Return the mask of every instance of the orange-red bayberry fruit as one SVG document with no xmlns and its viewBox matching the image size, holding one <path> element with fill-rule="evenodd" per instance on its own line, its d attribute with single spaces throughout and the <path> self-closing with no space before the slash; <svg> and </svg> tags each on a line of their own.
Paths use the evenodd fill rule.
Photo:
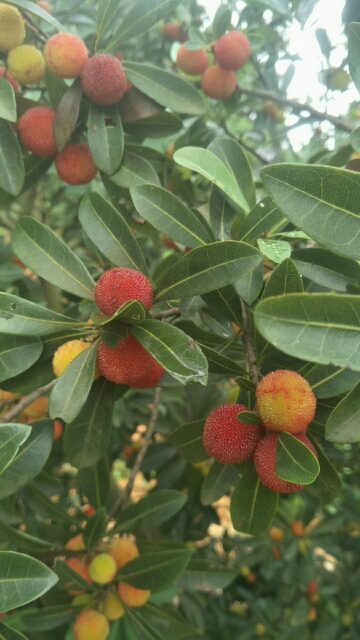
<svg viewBox="0 0 360 640">
<path fill-rule="evenodd" d="M 95 178 L 97 172 L 97 168 L 93 161 L 89 148 L 86 144 L 80 143 L 67 145 L 63 151 L 55 157 L 55 163 L 56 169 L 60 178 L 69 184 L 76 185 L 86 184 Z"/>
<path fill-rule="evenodd" d="M 110 105 L 115 103 L 122 99 L 124 93 L 127 85 L 127 81 L 125 75 L 122 65 L 116 57 L 109 54 L 100 53 L 91 57 L 85 64 L 81 74 L 81 81 L 83 90 L 88 97 L 96 104 L 101 105 Z"/>
<path fill-rule="evenodd" d="M 282 542 L 283 539 L 285 534 L 283 530 L 275 526 L 271 526 L 268 531 L 268 535 L 271 540 L 275 542 Z"/>
<path fill-rule="evenodd" d="M 305 429 L 314 418 L 316 406 L 316 398 L 308 382 L 299 374 L 293 371 L 285 370 L 276 370 L 265 375 L 258 384 L 256 390 L 257 411 L 264 425 L 271 430 L 276 431 L 286 431 L 292 433 L 296 433 Z"/>
<path fill-rule="evenodd" d="M 55 441 L 61 438 L 63 432 L 63 428 L 62 423 L 58 420 L 54 420 L 53 429 L 53 437 L 54 441 Z"/>
<path fill-rule="evenodd" d="M 151 308 L 153 300 L 153 293 L 150 281 L 141 272 L 123 267 L 125 268 L 114 268 L 104 272 L 97 282 L 95 288 L 94 293 L 95 301 L 100 310 L 107 315 L 113 315 L 121 305 L 130 300 L 140 300 L 145 305 L 147 309 Z"/>
<path fill-rule="evenodd" d="M 297 537 L 301 537 L 305 534 L 305 529 L 304 524 L 302 520 L 295 520 L 290 523 L 290 528 L 293 534 L 297 536 Z"/>
<path fill-rule="evenodd" d="M 65 560 L 67 565 L 89 584 L 93 583 L 92 582 L 91 578 L 88 571 L 88 568 L 85 562 L 76 557 L 72 557 Z M 78 590 L 73 592 L 73 590 L 68 592 L 74 595 L 83 592 Z M 73 583 L 69 581 L 69 583 L 64 586 L 71 587 Z"/>
<path fill-rule="evenodd" d="M 178 41 L 182 43 L 186 41 L 188 35 L 184 32 L 180 23 L 165 23 L 161 28 L 161 34 L 166 37 L 173 41 Z"/>
<path fill-rule="evenodd" d="M 287 493 L 303 489 L 305 485 L 289 482 L 279 478 L 275 472 L 276 447 L 277 445 L 278 433 L 274 432 L 268 434 L 260 440 L 255 450 L 254 457 L 254 463 L 256 471 L 261 481 L 266 487 L 272 491 L 282 493 Z M 312 444 L 308 439 L 303 432 L 292 434 L 310 449 L 313 454 L 317 457 L 316 451 Z"/>
<path fill-rule="evenodd" d="M 306 588 L 306 592 L 309 594 L 313 594 L 317 592 L 318 588 L 317 582 L 312 578 L 309 581 Z"/>
<path fill-rule="evenodd" d="M 251 50 L 250 44 L 248 38 L 244 33 L 234 30 L 229 31 L 218 39 L 215 46 L 214 51 L 217 63 L 225 70 L 234 71 L 239 69 L 244 66 L 250 56 Z"/>
<path fill-rule="evenodd" d="M 249 411 L 245 405 L 233 403 L 226 403 L 213 410 L 209 415 L 204 425 L 203 438 L 204 447 L 207 453 L 218 462 L 225 464 L 239 463 L 250 459 L 252 456 L 257 445 L 263 434 L 263 427 L 256 425 L 256 426 L 244 424 L 237 418 L 237 414 L 244 411 Z"/>
<path fill-rule="evenodd" d="M 80 75 L 85 64 L 88 59 L 88 51 L 84 42 L 76 35 L 64 32 L 60 32 L 50 37 L 47 42 L 44 49 L 44 57 L 47 68 L 56 76 L 62 78 L 75 78 Z"/>
<path fill-rule="evenodd" d="M 136 389 L 141 389 L 148 388 L 156 386 L 162 377 L 166 370 L 154 359 L 152 365 L 149 371 L 145 375 L 140 378 L 131 386 Z"/>
<path fill-rule="evenodd" d="M 118 594 L 122 602 L 126 605 L 130 607 L 141 607 L 147 601 L 151 594 L 150 590 L 145 590 L 136 588 L 128 584 L 123 582 L 118 582 Z"/>
<path fill-rule="evenodd" d="M 73 633 L 76 640 L 105 640 L 109 632 L 109 623 L 105 615 L 94 609 L 85 609 L 76 617 L 73 629 Z"/>
<path fill-rule="evenodd" d="M 118 384 L 126 384 L 130 386 L 136 384 L 137 380 L 145 375 L 151 368 L 153 359 L 149 352 L 130 334 L 129 337 L 121 339 L 115 348 L 111 347 L 100 341 L 97 353 L 97 370 L 107 379 Z"/>
<path fill-rule="evenodd" d="M 18 128 L 22 144 L 30 151 L 36 155 L 44 158 L 54 156 L 57 152 L 53 131 L 53 126 L 55 115 L 55 111 L 49 107 L 43 106 L 39 106 L 28 109 L 20 118 L 18 122 Z"/>
<path fill-rule="evenodd" d="M 178 67 L 184 72 L 190 75 L 196 76 L 202 74 L 208 66 L 208 58 L 206 53 L 204 49 L 191 50 L 187 49 L 183 43 L 179 48 L 177 52 L 177 56 L 176 61 Z"/>
<path fill-rule="evenodd" d="M 5 68 L 6 67 L 0 67 L 0 77 L 5 77 L 6 80 L 10 83 L 13 88 L 13 89 L 16 94 L 19 90 L 19 85 L 18 83 Z"/>
<path fill-rule="evenodd" d="M 214 99 L 221 100 L 230 96 L 234 92 L 237 82 L 236 77 L 233 71 L 227 71 L 223 69 L 218 65 L 212 65 L 205 70 L 201 78 L 201 88 L 206 95 Z"/>
</svg>

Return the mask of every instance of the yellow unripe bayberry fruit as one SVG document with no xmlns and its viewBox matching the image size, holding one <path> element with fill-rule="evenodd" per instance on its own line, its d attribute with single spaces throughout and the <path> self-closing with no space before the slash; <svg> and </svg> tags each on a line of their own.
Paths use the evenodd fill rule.
<svg viewBox="0 0 360 640">
<path fill-rule="evenodd" d="M 8 51 L 20 45 L 25 37 L 25 27 L 20 13 L 18 9 L 5 3 L 0 3 L 0 50 L 4 50 Z"/>
<path fill-rule="evenodd" d="M 79 339 L 75 339 L 67 342 L 59 346 L 55 353 L 53 357 L 52 363 L 54 374 L 59 378 L 63 372 L 66 368 L 72 361 L 78 355 L 83 351 L 90 346 L 90 343 Z M 95 379 L 100 375 L 95 369 L 94 378 Z"/>
<path fill-rule="evenodd" d="M 122 537 L 124 538 L 114 538 L 111 543 L 108 549 L 108 553 L 115 559 L 118 569 L 131 560 L 138 556 L 139 552 L 137 547 L 135 543 L 131 539 Z"/>
<path fill-rule="evenodd" d="M 283 540 L 284 536 L 284 531 L 276 526 L 273 526 L 269 528 L 268 535 L 271 540 L 275 542 L 280 542 Z"/>
<path fill-rule="evenodd" d="M 116 620 L 120 618 L 125 614 L 125 610 L 118 596 L 114 593 L 110 592 L 106 597 L 103 606 L 103 612 L 107 619 L 111 621 Z"/>
<path fill-rule="evenodd" d="M 7 63 L 8 63 L 8 69 L 13 78 L 21 84 L 33 84 L 42 80 L 45 72 L 45 62 L 42 53 L 35 47 L 31 45 L 20 45 L 9 52 Z"/>
<path fill-rule="evenodd" d="M 117 571 L 117 567 L 115 559 L 111 555 L 107 553 L 100 553 L 93 558 L 90 563 L 88 568 L 91 579 L 99 584 L 106 584 L 112 580 L 115 576 Z"/>
</svg>

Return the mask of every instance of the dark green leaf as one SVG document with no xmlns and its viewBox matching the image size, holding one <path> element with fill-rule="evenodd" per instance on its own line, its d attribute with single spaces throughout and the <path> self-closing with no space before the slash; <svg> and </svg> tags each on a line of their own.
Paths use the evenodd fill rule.
<svg viewBox="0 0 360 640">
<path fill-rule="evenodd" d="M 150 494 L 129 507 L 122 512 L 113 529 L 112 532 L 124 533 L 138 531 L 152 526 L 161 524 L 166 520 L 174 516 L 185 504 L 188 498 L 185 494 L 172 490 L 162 490 Z"/>
<path fill-rule="evenodd" d="M 322 286 L 342 292 L 346 292 L 348 283 L 358 284 L 360 281 L 360 265 L 355 261 L 336 255 L 330 250 L 319 248 L 308 248 L 306 249 L 299 249 L 292 252 L 292 259 L 302 275 Z"/>
<path fill-rule="evenodd" d="M 253 208 L 256 203 L 256 199 L 254 183 L 250 166 L 247 158 L 242 148 L 236 140 L 225 137 L 223 138 L 215 138 L 208 147 L 208 150 L 217 156 L 227 168 L 235 181 L 246 200 L 249 209 Z"/>
<path fill-rule="evenodd" d="M 16 122 L 17 119 L 16 104 L 14 91 L 10 83 L 5 77 L 0 77 L 0 118 L 12 122 Z"/>
<path fill-rule="evenodd" d="M 281 226 L 284 222 L 284 216 L 277 208 L 272 199 L 268 196 L 256 204 L 245 219 L 240 228 L 237 239 L 248 243 L 252 243 L 262 235 L 271 231 L 273 232 Z"/>
<path fill-rule="evenodd" d="M 113 321 L 102 325 L 100 329 L 100 339 L 106 344 L 114 349 L 116 347 L 120 339 L 128 337 L 128 331 L 126 327 L 119 322 Z"/>
<path fill-rule="evenodd" d="M 89 467 L 85 467 L 79 470 L 78 478 L 81 489 L 88 499 L 93 508 L 98 509 L 106 504 L 110 488 L 110 473 L 108 461 L 105 456 L 98 461 L 96 465 Z"/>
<path fill-rule="evenodd" d="M 0 640 L 27 640 L 23 634 L 16 630 L 8 626 L 1 620 L 0 621 Z"/>
<path fill-rule="evenodd" d="M 348 35 L 349 45 L 349 67 L 352 78 L 358 91 L 360 91 L 360 23 L 352 22 L 349 27 Z"/>
<path fill-rule="evenodd" d="M 69 604 L 59 604 L 51 606 L 47 606 L 35 612 L 26 614 L 22 616 L 22 620 L 27 628 L 33 633 L 36 632 L 46 631 L 54 629 L 72 620 L 78 612 L 79 610 L 69 606 Z"/>
<path fill-rule="evenodd" d="M 268 297 L 281 295 L 285 293 L 299 293 L 303 291 L 303 285 L 301 276 L 296 266 L 292 260 L 289 258 L 285 260 L 275 268 L 266 284 L 262 295 L 262 299 L 268 298 Z"/>
<path fill-rule="evenodd" d="M 233 285 L 229 285 L 202 295 L 203 299 L 209 307 L 219 312 L 229 320 L 237 325 L 242 325 L 242 315 L 241 304 L 239 299 L 239 295 Z M 235 284 L 237 285 L 239 281 Z"/>
<path fill-rule="evenodd" d="M 12 423 L 10 424 L 0 424 L 0 474 L 2 474 L 7 467 L 12 461 L 18 452 L 19 448 L 28 438 L 31 432 L 31 427 L 27 425 Z"/>
<path fill-rule="evenodd" d="M 345 368 L 340 368 L 329 365 L 323 365 L 316 364 L 307 366 L 305 371 L 300 373 L 309 383 L 313 391 L 318 399 L 338 396 L 350 390 L 360 379 L 360 373 L 356 371 L 352 371 Z"/>
<path fill-rule="evenodd" d="M 117 572 L 117 579 L 140 589 L 158 589 L 170 583 L 181 574 L 189 562 L 192 552 L 187 549 L 182 549 L 178 550 L 170 550 L 143 554 L 128 562 Z"/>
<path fill-rule="evenodd" d="M 110 177 L 111 182 L 115 183 L 117 186 L 129 189 L 144 183 L 158 185 L 160 184 L 157 174 L 150 162 L 139 156 L 125 150 L 120 168 L 115 174 Z"/>
<path fill-rule="evenodd" d="M 134 37 L 138 36 L 162 19 L 173 13 L 180 0 L 142 0 L 136 2 L 122 20 L 119 28 L 115 33 L 112 41 L 108 48 L 118 47 Z"/>
<path fill-rule="evenodd" d="M 270 525 L 277 508 L 278 502 L 278 494 L 268 489 L 261 483 L 252 463 L 249 463 L 246 471 L 244 475 L 238 482 L 231 497 L 230 512 L 231 517 L 234 528 L 238 531 L 256 536 L 262 534 Z"/>
<path fill-rule="evenodd" d="M 120 13 L 123 9 L 122 6 L 119 13 L 119 6 L 122 0 L 99 0 L 98 6 L 97 23 L 96 44 L 98 44 L 102 36 L 107 30 L 112 25 L 117 24 L 118 18 Z"/>
<path fill-rule="evenodd" d="M 16 197 L 20 192 L 24 183 L 25 171 L 19 142 L 9 122 L 0 118 L 0 187 L 6 192 Z"/>
<path fill-rule="evenodd" d="M 197 559 L 191 561 L 181 576 L 177 579 L 176 583 L 180 586 L 191 591 L 213 591 L 217 589 L 222 589 L 229 585 L 236 577 L 238 573 L 237 569 L 232 569 L 213 561 L 210 562 L 204 559 Z"/>
<path fill-rule="evenodd" d="M 89 590 L 89 583 L 76 572 L 64 561 L 58 558 L 54 566 L 54 570 L 59 580 L 58 586 L 67 590 L 72 591 L 83 591 Z"/>
<path fill-rule="evenodd" d="M 124 148 L 124 143 L 122 125 L 117 105 L 105 106 L 97 105 L 91 102 L 90 107 L 88 125 L 88 138 L 89 146 L 93 160 L 97 167 L 107 175 L 111 175 L 115 173 L 121 164 Z"/>
<path fill-rule="evenodd" d="M 104 534 L 107 524 L 107 513 L 105 507 L 101 507 L 89 519 L 83 532 L 83 537 L 84 543 L 90 551 L 96 544 Z"/>
<path fill-rule="evenodd" d="M 5 334 L 0 334 L 0 382 L 17 375 L 30 368 L 38 359 L 43 349 L 43 346 L 39 338 L 32 336 L 27 337 L 14 335 L 9 336 Z"/>
<path fill-rule="evenodd" d="M 21 10 L 29 11 L 30 13 L 35 15 L 51 25 L 58 31 L 63 32 L 68 30 L 57 20 L 49 13 L 28 0 L 12 0 L 12 4 L 16 6 Z"/>
<path fill-rule="evenodd" d="M 262 424 L 261 420 L 257 414 L 253 412 L 249 411 L 242 411 L 236 415 L 239 421 L 245 424 L 250 425 L 260 425 Z"/>
<path fill-rule="evenodd" d="M 243 377 L 236 376 L 235 381 L 241 389 L 243 389 L 249 391 L 254 394 L 256 389 L 256 386 L 250 379 Z"/>
<path fill-rule="evenodd" d="M 181 130 L 183 126 L 182 121 L 175 114 L 162 110 L 160 113 L 139 119 L 133 122 L 130 122 L 124 125 L 124 131 L 129 135 L 140 138 L 163 138 L 173 136 Z"/>
<path fill-rule="evenodd" d="M 170 433 L 167 438 L 170 443 L 177 447 L 187 461 L 187 462 L 194 463 L 201 462 L 210 458 L 209 454 L 205 451 L 203 443 L 203 430 L 205 422 L 205 419 L 201 419 L 184 424 L 172 431 Z"/>
<path fill-rule="evenodd" d="M 53 501 L 38 488 L 35 481 L 27 485 L 25 492 L 26 499 L 31 505 L 34 511 L 45 518 L 53 520 L 56 522 L 65 523 L 72 528 L 72 531 L 81 531 L 81 524 L 77 518 L 73 516 L 63 507 L 59 504 Z"/>
<path fill-rule="evenodd" d="M 236 214 L 234 210 L 229 204 L 221 190 L 214 186 L 211 192 L 209 207 L 210 224 L 216 238 L 217 239 L 222 241 L 227 240 L 230 236 L 232 223 Z"/>
<path fill-rule="evenodd" d="M 57 581 L 57 576 L 46 565 L 35 559 L 20 553 L 5 551 L 0 551 L 0 612 L 6 612 L 21 606 L 36 599 L 48 591 Z"/>
<path fill-rule="evenodd" d="M 203 482 L 201 489 L 200 498 L 203 505 L 209 505 L 218 500 L 229 491 L 231 487 L 235 485 L 238 479 L 238 474 L 232 465 L 224 465 L 214 461 L 210 469 Z"/>
<path fill-rule="evenodd" d="M 348 394 L 340 401 L 332 412 L 327 422 L 325 434 L 326 439 L 338 443 L 351 443 L 360 441 L 360 382 L 358 382 Z"/>
<path fill-rule="evenodd" d="M 54 110 L 60 103 L 62 97 L 68 89 L 68 86 L 62 78 L 59 78 L 53 74 L 51 72 L 48 68 L 46 68 L 45 77 L 45 82 L 51 105 Z"/>
<path fill-rule="evenodd" d="M 314 438 L 311 435 L 308 430 L 307 434 L 317 452 L 320 469 L 320 473 L 312 484 L 306 486 L 306 491 L 319 498 L 326 503 L 332 501 L 340 492 L 342 488 L 342 482 L 337 472 Z"/>
<path fill-rule="evenodd" d="M 221 4 L 218 8 L 213 19 L 212 30 L 213 39 L 216 40 L 220 38 L 231 26 L 231 17 L 232 13 L 230 7 L 225 5 Z"/>
<path fill-rule="evenodd" d="M 320 470 L 318 460 L 307 446 L 291 434 L 286 432 L 281 432 L 278 436 L 276 448 L 275 471 L 276 475 L 283 480 L 290 482 L 302 484 L 311 484 L 316 478 Z"/>
<path fill-rule="evenodd" d="M 246 304 L 250 306 L 260 294 L 263 284 L 263 266 L 260 262 L 252 271 L 242 278 L 235 282 L 235 288 L 238 295 Z"/>
<path fill-rule="evenodd" d="M 164 611 L 150 604 L 146 603 L 143 608 L 135 610 L 134 608 L 130 609 L 127 614 L 135 628 L 137 628 L 140 635 L 137 636 L 138 640 L 145 638 L 150 640 L 151 638 L 165 640 L 180 640 L 191 637 L 197 636 L 199 632 L 196 628 L 192 626 L 176 611 L 175 615 L 171 609 Z M 130 640 L 127 636 L 127 640 Z"/>
<path fill-rule="evenodd" d="M 93 300 L 93 291 L 95 283 L 81 260 L 68 247 L 62 239 L 49 228 L 32 217 L 22 217 L 17 223 L 12 235 L 12 247 L 17 256 L 31 269 L 46 280 L 59 287 L 82 298 Z"/>
<path fill-rule="evenodd" d="M 199 344 L 201 349 L 208 361 L 209 368 L 209 372 L 212 373 L 232 375 L 233 376 L 240 373 L 245 373 L 245 372 L 242 366 L 233 360 L 225 356 L 213 349 L 203 344 Z"/>
<path fill-rule="evenodd" d="M 70 138 L 75 128 L 79 113 L 81 99 L 82 97 L 82 89 L 80 79 L 78 77 L 62 96 L 59 103 L 56 108 L 56 113 L 53 126 L 54 136 L 55 141 L 58 152 L 61 153 L 64 149 Z"/>
<path fill-rule="evenodd" d="M 29 552 L 33 554 L 38 551 L 43 551 L 47 549 L 54 549 L 57 545 L 52 542 L 47 541 L 28 534 L 11 526 L 4 520 L 0 520 L 0 541 L 2 545 L 13 546 L 15 545 L 19 551 Z"/>
</svg>

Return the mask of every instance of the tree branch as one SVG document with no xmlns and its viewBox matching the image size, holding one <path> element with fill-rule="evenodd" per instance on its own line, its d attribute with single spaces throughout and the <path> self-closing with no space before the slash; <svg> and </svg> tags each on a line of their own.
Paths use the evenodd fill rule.
<svg viewBox="0 0 360 640">
<path fill-rule="evenodd" d="M 180 314 L 180 308 L 178 307 L 172 307 L 168 309 L 167 310 L 158 312 L 154 314 L 152 314 L 152 318 L 156 319 L 160 319 Z"/>
<path fill-rule="evenodd" d="M 29 405 L 40 396 L 48 391 L 53 388 L 57 380 L 57 378 L 46 385 L 35 390 L 29 394 L 23 397 L 14 407 L 10 409 L 4 414 L 0 418 L 0 423 L 5 423 L 10 422 Z"/>
<path fill-rule="evenodd" d="M 256 360 L 255 352 L 253 344 L 251 331 L 246 309 L 244 302 L 240 298 L 242 312 L 243 328 L 243 334 L 246 352 L 249 368 L 249 372 L 251 380 L 257 385 L 259 381 L 259 376 L 257 367 Z"/>
</svg>

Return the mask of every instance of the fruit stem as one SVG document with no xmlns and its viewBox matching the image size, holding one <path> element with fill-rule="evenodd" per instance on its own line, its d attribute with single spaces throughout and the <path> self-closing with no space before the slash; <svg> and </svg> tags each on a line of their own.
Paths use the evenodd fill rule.
<svg viewBox="0 0 360 640">
<path fill-rule="evenodd" d="M 252 340 L 252 336 L 249 322 L 246 309 L 245 303 L 240 298 L 241 307 L 242 311 L 243 329 L 243 335 L 245 346 L 249 369 L 250 379 L 257 385 L 259 381 L 259 376 L 257 367 L 256 360 L 255 352 Z"/>
<path fill-rule="evenodd" d="M 51 389 L 56 384 L 57 378 L 46 385 L 38 388 L 29 394 L 25 396 L 12 408 L 0 417 L 0 423 L 5 423 L 10 422 L 29 405 L 40 396 L 44 394 Z"/>
<path fill-rule="evenodd" d="M 158 312 L 154 314 L 152 314 L 152 318 L 156 319 L 160 319 L 180 314 L 180 308 L 178 307 L 172 307 L 168 309 L 167 310 Z"/>
</svg>

